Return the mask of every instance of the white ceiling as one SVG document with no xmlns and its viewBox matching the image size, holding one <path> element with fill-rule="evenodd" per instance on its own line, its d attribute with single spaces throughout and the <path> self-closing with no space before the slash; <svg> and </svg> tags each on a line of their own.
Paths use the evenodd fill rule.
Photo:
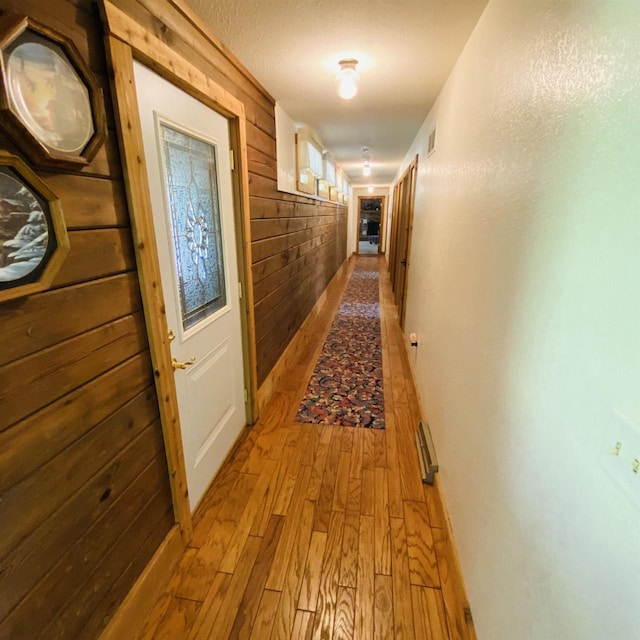
<svg viewBox="0 0 640 640">
<path fill-rule="evenodd" d="M 216 35 L 236 56 L 294 120 L 312 127 L 354 184 L 384 185 L 390 182 L 487 3 L 483 0 L 189 0 L 190 4 Z M 361 89 L 353 100 L 346 101 L 338 97 L 335 86 L 338 61 L 344 58 L 357 58 Z M 370 147 L 372 178 L 363 178 L 361 170 L 363 145 Z"/>
</svg>

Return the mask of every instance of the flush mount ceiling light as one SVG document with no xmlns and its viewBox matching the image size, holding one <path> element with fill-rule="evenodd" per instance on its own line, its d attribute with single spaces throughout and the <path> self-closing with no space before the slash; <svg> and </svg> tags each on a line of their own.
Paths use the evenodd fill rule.
<svg viewBox="0 0 640 640">
<path fill-rule="evenodd" d="M 347 100 L 352 98 L 358 93 L 359 76 L 356 70 L 356 66 L 359 62 L 355 59 L 344 59 L 339 61 L 340 70 L 337 75 L 337 91 L 340 97 Z"/>
<path fill-rule="evenodd" d="M 367 177 L 371 175 L 371 168 L 369 160 L 369 148 L 365 146 L 362 147 L 363 157 L 363 166 L 362 170 L 363 172 L 363 176 Z"/>
</svg>

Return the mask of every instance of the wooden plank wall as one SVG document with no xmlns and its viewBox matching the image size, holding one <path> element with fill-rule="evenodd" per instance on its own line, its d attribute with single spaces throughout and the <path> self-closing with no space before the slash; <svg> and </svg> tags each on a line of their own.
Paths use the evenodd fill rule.
<svg viewBox="0 0 640 640">
<path fill-rule="evenodd" d="M 0 0 L 0 9 L 25 13 L 72 38 L 104 86 L 109 128 L 108 139 L 91 165 L 79 172 L 37 171 L 60 198 L 69 232 L 71 250 L 50 291 L 0 304 L 1 346 L 0 363 L 0 637 L 16 640 L 96 638 L 171 528 L 174 520 L 167 468 L 153 380 L 108 87 L 102 33 L 97 7 L 89 0 Z M 0 134 L 0 147 L 21 156 L 21 152 Z"/>
<path fill-rule="evenodd" d="M 331 279 L 346 257 L 347 207 L 279 192 L 276 185 L 276 155 L 274 103 L 272 98 L 258 86 L 244 70 L 188 19 L 182 11 L 167 0 L 115 0 L 115 4 L 178 53 L 207 74 L 216 82 L 244 103 L 247 119 L 247 138 L 249 163 L 251 230 L 257 349 L 258 385 L 263 382 Z"/>
</svg>

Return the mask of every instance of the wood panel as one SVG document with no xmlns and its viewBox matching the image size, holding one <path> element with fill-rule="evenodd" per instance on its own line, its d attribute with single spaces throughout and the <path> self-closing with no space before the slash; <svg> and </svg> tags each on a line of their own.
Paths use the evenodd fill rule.
<svg viewBox="0 0 640 640">
<path fill-rule="evenodd" d="M 60 199 L 71 248 L 49 291 L 0 304 L 4 346 L 0 352 L 0 502 L 3 516 L 0 520 L 0 638 L 96 638 L 172 527 L 173 516 L 168 473 L 141 302 L 107 74 L 107 66 L 97 5 L 89 0 L 0 0 L 0 9 L 26 14 L 70 38 L 102 87 L 107 118 L 107 139 L 89 165 L 77 170 L 47 171 L 32 167 Z M 0 134 L 0 146 L 22 157 L 22 149 Z"/>
<path fill-rule="evenodd" d="M 153 391 L 150 387 L 137 395 L 97 426 L 64 450 L 59 457 L 40 467 L 3 494 L 3 517 L 12 525 L 3 537 L 2 548 L 9 549 L 52 514 L 57 508 L 78 491 L 134 437 L 157 419 L 157 403 Z"/>
<path fill-rule="evenodd" d="M 134 357 L 111 370 L 106 374 L 66 395 L 20 422 L 14 427 L 0 433 L 0 491 L 4 491 L 46 462 L 53 459 L 64 449 L 97 425 L 124 403 L 151 383 L 152 377 L 148 352 Z"/>
<path fill-rule="evenodd" d="M 171 506 L 166 487 L 168 472 L 154 406 L 159 404 L 151 385 L 154 373 L 147 348 L 133 248 L 114 119 L 97 5 L 89 0 L 23 0 L 0 0 L 0 8 L 27 13 L 71 38 L 102 84 L 108 120 L 108 138 L 91 163 L 79 171 L 39 172 L 60 198 L 70 232 L 71 251 L 49 292 L 2 304 L 4 346 L 0 356 L 0 383 L 8 389 L 6 411 L 0 413 L 0 497 L 15 516 L 16 528 L 5 537 L 6 578 L 13 586 L 0 619 L 31 638 L 36 627 L 49 637 L 97 637 L 172 526 Z M 263 281 L 259 297 L 281 307 L 284 300 L 291 304 L 285 324 L 263 304 L 258 349 L 260 381 L 264 380 L 344 260 L 346 252 L 346 209 L 338 206 L 276 191 L 275 124 L 272 99 L 229 53 L 191 18 L 188 8 L 173 0 L 122 0 L 117 3 L 172 49 L 240 100 L 247 118 L 246 136 L 250 175 L 251 217 L 258 221 L 252 246 L 261 257 L 254 271 Z M 156 473 L 150 474 L 144 502 L 123 503 L 142 472 L 122 452 L 134 450 L 149 432 L 145 455 L 155 454 Z M 90 566 L 78 559 L 89 534 L 104 556 Z M 267 625 L 263 603 L 277 605 L 279 598 L 264 594 L 256 611 L 256 626 Z M 55 573 L 68 561 L 74 567 L 68 577 L 53 591 Z M 287 616 L 288 623 L 307 628 L 316 623 L 309 617 Z M 190 614 L 177 606 L 175 619 L 187 626 Z M 1 136 L 0 145 L 20 156 L 21 150 Z M 36 603 L 46 596 L 52 601 L 32 616 Z M 23 513 L 18 517 L 18 496 L 23 500 Z M 117 500 L 122 509 L 104 508 Z M 97 447 L 93 460 L 86 452 Z M 46 543 L 34 546 L 46 533 Z M 292 576 L 289 588 L 298 589 Z"/>
<path fill-rule="evenodd" d="M 136 312 L 142 307 L 136 274 L 122 274 L 40 294 L 3 303 L 2 310 L 3 347 L 0 351 L 0 366 L 7 363 L 58 343 L 103 324 Z"/>
<path fill-rule="evenodd" d="M 249 122 L 265 131 L 271 137 L 275 137 L 275 119 L 273 115 L 273 99 L 265 96 L 246 75 L 245 70 L 240 70 L 197 28 L 184 19 L 181 11 L 170 2 L 159 0 L 118 0 L 114 4 L 132 17 L 151 34 L 169 46 L 178 54 L 182 56 L 204 71 L 212 80 L 240 99 L 244 103 Z"/>
<path fill-rule="evenodd" d="M 34 412 L 140 352 L 146 348 L 146 338 L 142 319 L 140 313 L 125 317 L 59 344 L 26 358 L 4 366 L 0 370 L 0 377 L 5 380 L 3 395 L 0 399 L 0 414 L 6 427 Z M 29 403 L 24 400 L 34 394 Z"/>
<path fill-rule="evenodd" d="M 39 631 L 43 629 L 55 618 L 57 611 L 63 610 L 69 593 L 74 593 L 91 579 L 86 567 L 96 567 L 123 533 L 119 526 L 121 522 L 132 522 L 153 498 L 155 487 L 165 485 L 168 491 L 162 460 L 155 457 L 150 463 L 126 490 L 113 503 L 110 509 L 100 518 L 96 520 L 71 548 L 66 552 L 28 595 L 11 613 L 4 624 L 18 637 L 37 637 Z"/>
<path fill-rule="evenodd" d="M 103 227 L 113 227 L 128 226 L 129 221 L 123 186 L 120 180 L 111 180 L 73 175 L 56 174 L 41 172 L 40 176 L 60 199 L 63 204 L 63 212 L 66 224 L 68 229 L 83 229 Z"/>
<path fill-rule="evenodd" d="M 0 615 L 4 615 L 29 592 L 65 552 L 77 544 L 77 540 L 110 506 L 128 487 L 153 458 L 159 457 L 162 450 L 162 442 L 159 427 L 155 422 L 141 434 L 105 468 L 60 507 L 53 516 L 47 519 L 14 548 L 5 553 L 6 549 L 2 549 L 2 561 L 4 570 L 0 576 Z M 122 534 L 128 528 L 129 522 L 120 522 Z M 67 594 L 70 598 L 68 606 L 75 605 L 71 594 Z M 3 530 L 10 524 L 2 522 Z"/>
</svg>

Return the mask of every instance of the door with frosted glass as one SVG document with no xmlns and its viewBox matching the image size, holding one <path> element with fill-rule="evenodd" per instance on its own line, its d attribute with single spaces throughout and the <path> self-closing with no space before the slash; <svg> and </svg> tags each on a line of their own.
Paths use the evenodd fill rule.
<svg viewBox="0 0 640 640">
<path fill-rule="evenodd" d="M 173 336 L 171 346 L 191 509 L 195 508 L 246 422 L 242 341 L 231 173 L 229 162 L 229 133 L 226 119 L 139 63 L 135 63 L 135 77 L 161 274 L 168 326 Z"/>
</svg>

